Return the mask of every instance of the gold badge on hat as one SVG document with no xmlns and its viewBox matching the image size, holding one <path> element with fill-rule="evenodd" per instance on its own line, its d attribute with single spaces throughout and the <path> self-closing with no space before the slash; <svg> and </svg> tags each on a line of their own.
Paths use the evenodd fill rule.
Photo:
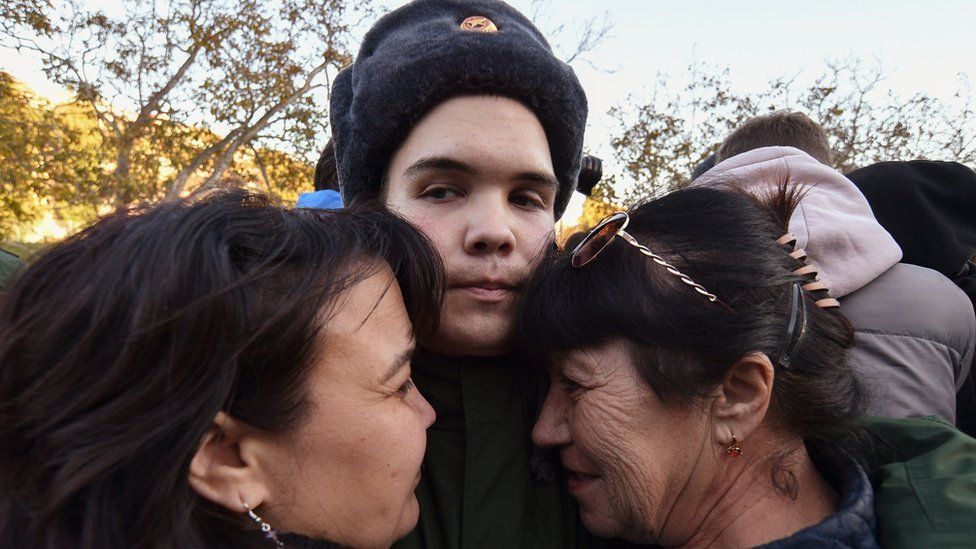
<svg viewBox="0 0 976 549">
<path fill-rule="evenodd" d="M 498 31 L 496 26 L 489 18 L 482 16 L 470 16 L 463 20 L 459 28 L 464 31 L 488 33 L 494 33 Z"/>
</svg>

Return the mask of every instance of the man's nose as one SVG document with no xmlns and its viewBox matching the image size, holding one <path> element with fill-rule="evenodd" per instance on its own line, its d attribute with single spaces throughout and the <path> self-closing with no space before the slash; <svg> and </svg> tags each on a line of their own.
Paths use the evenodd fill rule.
<svg viewBox="0 0 976 549">
<path fill-rule="evenodd" d="M 464 248 L 467 253 L 472 255 L 509 254 L 515 249 L 517 243 L 513 225 L 516 221 L 506 196 L 495 195 L 474 204 L 468 217 L 468 226 L 465 235 Z"/>
</svg>

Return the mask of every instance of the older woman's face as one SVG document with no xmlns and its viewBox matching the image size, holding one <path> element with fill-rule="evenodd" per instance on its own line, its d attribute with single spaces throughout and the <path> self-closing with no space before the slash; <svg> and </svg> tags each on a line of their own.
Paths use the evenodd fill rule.
<svg viewBox="0 0 976 549">
<path fill-rule="evenodd" d="M 420 508 L 414 494 L 426 445 L 426 430 L 434 421 L 434 411 L 410 380 L 410 358 L 414 345 L 411 325 L 392 271 L 387 267 L 349 289 L 337 305 L 338 312 L 328 322 L 319 345 L 324 351 L 309 376 L 310 412 L 300 427 L 281 436 L 266 465 L 274 492 L 260 512 L 264 518 L 283 531 L 300 533 L 354 547 L 386 547 L 415 528 Z"/>
<path fill-rule="evenodd" d="M 533 440 L 540 446 L 558 448 L 561 461 L 568 474 L 569 490 L 578 501 L 583 524 L 594 534 L 607 537 L 620 537 L 636 542 L 659 543 L 684 538 L 696 506 L 681 503 L 701 495 L 711 453 L 706 451 L 707 414 L 699 407 L 677 409 L 663 406 L 654 391 L 640 378 L 623 341 L 617 340 L 601 347 L 570 352 L 551 369 L 552 383 L 541 415 L 533 431 Z"/>
</svg>

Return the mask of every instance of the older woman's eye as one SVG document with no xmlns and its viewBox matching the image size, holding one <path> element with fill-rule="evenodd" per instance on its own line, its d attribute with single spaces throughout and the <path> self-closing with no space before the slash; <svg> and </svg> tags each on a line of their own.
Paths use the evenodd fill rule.
<svg viewBox="0 0 976 549">
<path fill-rule="evenodd" d="M 574 402 L 578 401 L 581 397 L 585 389 L 583 386 L 571 379 L 563 377 L 560 381 L 567 395 L 571 397 Z"/>
</svg>

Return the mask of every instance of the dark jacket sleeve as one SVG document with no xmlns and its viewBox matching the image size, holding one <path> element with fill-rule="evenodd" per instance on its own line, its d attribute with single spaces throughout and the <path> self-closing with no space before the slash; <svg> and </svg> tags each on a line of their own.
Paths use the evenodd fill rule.
<svg viewBox="0 0 976 549">
<path fill-rule="evenodd" d="M 949 547 L 972 547 L 976 538 L 976 440 L 935 418 L 893 420 L 881 418 L 868 418 L 863 422 L 874 444 L 872 478 L 874 486 L 878 536 L 881 545 L 888 548 Z"/>
</svg>

